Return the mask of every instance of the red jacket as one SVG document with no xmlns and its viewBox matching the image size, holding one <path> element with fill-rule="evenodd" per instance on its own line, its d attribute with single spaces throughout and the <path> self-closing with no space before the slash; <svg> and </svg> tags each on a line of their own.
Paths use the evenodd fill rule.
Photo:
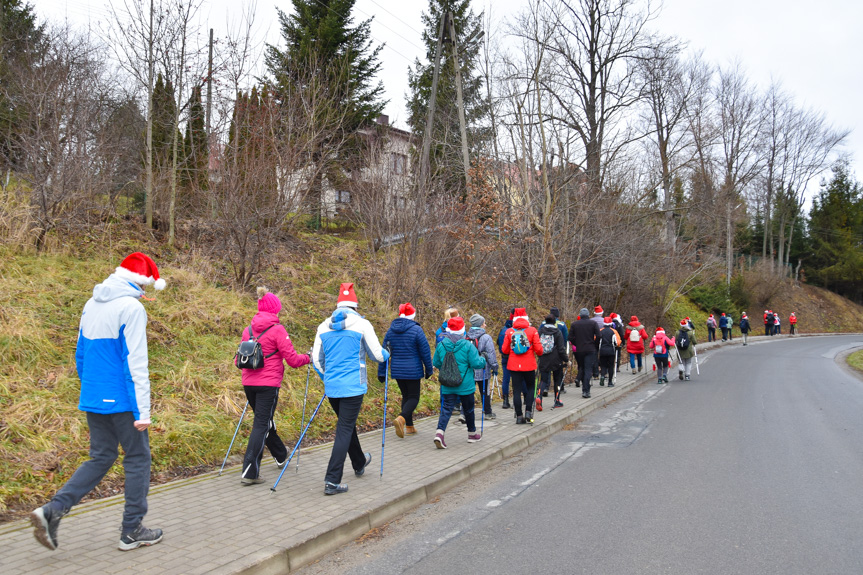
<svg viewBox="0 0 863 575">
<path fill-rule="evenodd" d="M 649 336 L 645 328 L 640 322 L 631 322 L 627 325 L 625 333 L 626 347 L 628 353 L 637 354 L 643 354 L 645 351 L 645 342 L 648 340 Z M 640 337 L 640 339 L 634 342 L 630 340 L 632 330 L 638 330 Z"/>
<path fill-rule="evenodd" d="M 508 329 L 505 334 L 503 344 L 501 348 L 503 354 L 508 355 L 507 369 L 511 371 L 526 372 L 535 371 L 537 368 L 536 356 L 542 355 L 543 347 L 537 330 L 529 324 L 528 320 L 523 318 L 519 318 L 514 321 L 513 327 Z M 511 341 L 512 334 L 519 329 L 524 329 L 531 349 L 527 352 L 521 355 L 512 354 Z"/>
<path fill-rule="evenodd" d="M 280 324 L 276 314 L 265 312 L 258 312 L 252 320 L 251 327 L 256 337 L 269 328 L 259 340 L 265 360 L 262 368 L 254 370 L 242 369 L 242 385 L 247 386 L 265 386 L 280 387 L 284 373 L 284 359 L 290 367 L 297 368 L 311 363 L 308 355 L 296 353 L 286 329 Z M 242 340 L 246 341 L 250 338 L 248 325 L 243 332 Z M 274 354 L 267 358 L 270 353 Z"/>
<path fill-rule="evenodd" d="M 795 324 L 797 323 L 797 319 L 796 315 L 791 315 L 789 318 L 789 323 L 791 324 Z"/>
</svg>

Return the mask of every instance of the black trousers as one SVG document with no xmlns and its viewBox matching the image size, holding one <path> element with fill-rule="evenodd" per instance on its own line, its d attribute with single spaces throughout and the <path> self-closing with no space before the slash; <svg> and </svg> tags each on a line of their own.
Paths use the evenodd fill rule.
<svg viewBox="0 0 863 575">
<path fill-rule="evenodd" d="M 533 407 L 532 404 L 535 399 L 535 371 L 511 371 L 511 383 L 513 398 L 513 404 L 515 415 L 519 417 L 523 416 L 522 405 L 522 397 L 524 400 L 524 409 L 532 411 Z"/>
<path fill-rule="evenodd" d="M 598 361 L 600 369 L 600 373 L 601 377 L 608 376 L 608 385 L 610 386 L 614 384 L 615 365 L 615 355 L 609 355 L 605 356 L 599 356 Z"/>
<path fill-rule="evenodd" d="M 341 483 L 346 456 L 349 456 L 354 470 L 362 469 L 365 464 L 365 455 L 362 450 L 357 434 L 356 423 L 363 401 L 363 395 L 340 398 L 327 398 L 338 418 L 334 442 L 326 474 L 325 481 L 333 483 Z"/>
<path fill-rule="evenodd" d="M 244 386 L 244 391 L 250 406 L 254 413 L 253 425 L 243 463 L 242 477 L 252 479 L 259 477 L 260 467 L 265 446 L 277 461 L 283 462 L 287 458 L 288 452 L 283 442 L 278 435 L 273 418 L 277 404 L 279 391 L 279 387 L 263 386 Z"/>
<path fill-rule="evenodd" d="M 729 332 L 728 328 L 720 328 L 722 333 L 722 337 L 723 341 L 728 339 L 728 332 Z"/>
<path fill-rule="evenodd" d="M 589 395 L 590 391 L 590 380 L 594 370 L 594 366 L 596 363 L 596 352 L 581 352 L 577 351 L 575 354 L 576 361 L 578 366 L 578 378 L 582 383 L 582 391 L 583 395 Z"/>
<path fill-rule="evenodd" d="M 404 418 L 406 426 L 413 426 L 413 413 L 417 408 L 420 397 L 420 392 L 421 388 L 420 384 L 421 380 L 417 379 L 397 379 L 398 386 L 402 395 L 400 415 Z"/>
<path fill-rule="evenodd" d="M 548 392 L 553 378 L 554 386 L 553 392 L 556 398 L 563 381 L 563 366 L 550 371 L 540 372 L 540 384 L 542 393 Z"/>
</svg>

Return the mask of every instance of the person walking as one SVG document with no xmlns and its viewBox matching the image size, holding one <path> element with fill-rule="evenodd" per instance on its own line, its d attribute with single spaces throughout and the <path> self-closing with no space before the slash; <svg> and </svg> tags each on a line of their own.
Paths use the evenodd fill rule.
<svg viewBox="0 0 863 575">
<path fill-rule="evenodd" d="M 796 315 L 793 311 L 790 315 L 789 319 L 790 333 L 791 335 L 795 335 L 796 333 L 797 317 Z"/>
<path fill-rule="evenodd" d="M 486 367 L 474 370 L 474 377 L 475 385 L 480 393 L 485 418 L 491 420 L 497 418 L 492 409 L 492 398 L 490 392 L 491 375 L 497 375 L 498 365 L 495 349 L 495 343 L 491 336 L 486 333 L 486 323 L 484 317 L 478 314 L 473 314 L 470 319 L 471 326 L 467 333 L 467 338 L 477 349 L 480 355 L 486 359 Z"/>
<path fill-rule="evenodd" d="M 617 356 L 621 345 L 621 339 L 619 334 L 615 328 L 613 319 L 610 316 L 605 318 L 604 325 L 599 333 L 598 352 L 598 358 L 600 366 L 600 376 L 599 385 L 604 387 L 606 375 L 608 378 L 608 387 L 614 387 L 615 361 L 615 356 Z"/>
<path fill-rule="evenodd" d="M 465 338 L 465 327 L 463 318 L 457 316 L 449 320 L 442 340 L 435 350 L 433 365 L 440 370 L 446 369 L 447 356 L 451 354 L 455 361 L 458 374 L 461 378 L 461 384 L 454 386 L 441 385 L 441 408 L 434 443 L 438 449 L 446 449 L 445 432 L 454 407 L 459 402 L 462 407 L 462 411 L 468 430 L 468 443 L 481 441 L 481 434 L 476 430 L 474 409 L 475 401 L 475 388 L 474 369 L 485 369 L 486 361 L 474 345 Z M 445 377 L 443 370 L 438 378 Z"/>
<path fill-rule="evenodd" d="M 435 340 L 436 345 L 441 342 L 443 338 L 446 331 L 447 325 L 448 320 L 454 317 L 460 317 L 460 313 L 458 309 L 454 307 L 450 307 L 445 310 L 444 315 L 444 319 L 442 325 L 436 330 L 435 335 L 436 339 Z"/>
<path fill-rule="evenodd" d="M 728 337 L 728 319 L 725 313 L 722 313 L 719 320 L 719 327 L 721 331 L 722 335 L 722 340 L 723 342 L 727 341 Z"/>
<path fill-rule="evenodd" d="M 594 314 L 591 320 L 595 322 L 600 330 L 603 328 L 604 324 L 603 314 L 604 312 L 603 308 L 598 304 L 594 309 Z M 599 363 L 597 358 L 593 365 L 593 371 L 592 375 L 594 379 L 599 379 Z"/>
<path fill-rule="evenodd" d="M 713 314 L 710 314 L 707 319 L 706 323 L 708 334 L 708 342 L 716 341 L 716 331 L 717 323 L 715 318 Z"/>
<path fill-rule="evenodd" d="M 401 411 L 394 421 L 395 434 L 400 438 L 416 434 L 413 418 L 413 414 L 417 407 L 421 396 L 421 380 L 430 378 L 433 374 L 432 358 L 429 343 L 421 327 L 415 320 L 417 311 L 412 304 L 408 302 L 398 305 L 399 317 L 394 319 L 384 337 L 383 347 L 390 352 L 389 368 L 391 377 L 396 380 L 401 394 Z M 380 383 L 385 383 L 387 362 L 378 363 L 377 377 Z"/>
<path fill-rule="evenodd" d="M 278 467 L 282 468 L 287 461 L 288 451 L 276 429 L 274 417 L 281 385 L 284 375 L 284 362 L 294 369 L 310 364 L 310 355 L 296 353 L 286 328 L 279 323 L 279 314 L 282 308 L 280 299 L 264 287 L 258 287 L 258 312 L 252 319 L 250 324 L 243 332 L 242 340 L 256 339 L 260 345 L 264 359 L 263 366 L 258 369 L 242 369 L 241 380 L 245 395 L 254 415 L 252 428 L 244 458 L 240 481 L 242 485 L 262 484 L 260 469 L 265 445 L 273 457 Z"/>
<path fill-rule="evenodd" d="M 733 341 L 733 332 L 734 322 L 733 317 L 731 313 L 728 313 L 727 316 L 728 341 Z"/>
<path fill-rule="evenodd" d="M 739 327 L 742 334 L 744 346 L 748 345 L 748 335 L 751 330 L 750 322 L 746 313 L 747 312 L 743 312 L 741 319 L 739 323 Z"/>
<path fill-rule="evenodd" d="M 159 543 L 163 536 L 162 530 L 145 528 L 142 522 L 148 510 L 147 497 L 150 480 L 151 456 L 148 433 L 151 422 L 151 408 L 146 326 L 147 312 L 140 300 L 144 297 L 144 286 L 153 285 L 156 290 L 163 290 L 166 283 L 152 259 L 143 253 L 135 252 L 126 257 L 115 271 L 93 289 L 93 295 L 84 306 L 80 321 L 75 358 L 80 385 L 79 410 L 85 412 L 89 430 L 90 458 L 81 465 L 48 503 L 30 513 L 29 517 L 36 540 L 50 550 L 58 548 L 58 529 L 60 521 L 81 499 L 99 484 L 118 458 L 118 445 L 123 447 L 125 480 L 124 496 L 125 504 L 120 532 L 119 549 L 125 551 Z"/>
<path fill-rule="evenodd" d="M 511 384 L 513 395 L 513 405 L 517 424 L 533 423 L 533 404 L 535 396 L 535 379 L 537 367 L 537 357 L 542 355 L 543 349 L 537 330 L 531 326 L 525 307 L 514 309 L 513 326 L 506 331 L 502 347 L 503 353 L 508 355 L 508 368 L 511 373 Z M 522 398 L 524 402 L 524 412 L 522 412 Z"/>
<path fill-rule="evenodd" d="M 619 336 L 620 343 L 616 354 L 616 372 L 620 373 L 620 364 L 622 353 L 622 347 L 625 336 L 625 326 L 617 313 L 609 314 L 613 321 L 613 326 Z"/>
<path fill-rule="evenodd" d="M 653 355 L 656 366 L 657 375 L 658 379 L 657 383 L 668 383 L 668 375 L 670 347 L 674 346 L 674 340 L 667 337 L 663 328 L 658 327 L 649 345 L 650 349 L 653 350 Z"/>
<path fill-rule="evenodd" d="M 679 358 L 678 371 L 678 376 L 680 380 L 690 380 L 691 367 L 695 352 L 696 340 L 694 330 L 688 320 L 682 320 L 677 334 L 675 338 L 675 342 Z"/>
<path fill-rule="evenodd" d="M 645 349 L 645 345 L 649 337 L 648 333 L 644 327 L 639 321 L 637 316 L 633 315 L 626 329 L 625 334 L 626 346 L 629 357 L 630 366 L 632 370 L 632 374 L 636 374 L 636 360 L 637 362 L 637 371 L 641 372 L 643 367 L 642 364 L 642 359 Z"/>
<path fill-rule="evenodd" d="M 590 382 L 596 360 L 597 349 L 596 344 L 599 338 L 600 329 L 596 322 L 589 318 L 588 308 L 581 308 L 578 319 L 570 325 L 569 339 L 576 349 L 575 356 L 578 367 L 578 380 L 582 382 L 582 398 L 590 398 Z"/>
<path fill-rule="evenodd" d="M 331 316 L 318 326 L 312 352 L 313 365 L 324 382 L 324 391 L 337 418 L 334 441 L 325 476 L 324 495 L 332 495 L 348 492 L 348 485 L 341 483 L 346 456 L 350 458 L 356 477 L 362 476 L 371 459 L 371 454 L 363 451 L 357 434 L 356 423 L 368 385 L 367 380 L 366 357 L 379 363 L 386 362 L 391 354 L 382 347 L 371 323 L 358 313 L 358 300 L 353 283 L 341 283 L 336 308 Z"/>
<path fill-rule="evenodd" d="M 774 334 L 778 335 L 781 334 L 781 326 L 780 315 L 777 311 L 775 314 L 774 312 Z"/>
<path fill-rule="evenodd" d="M 770 310 L 765 310 L 764 314 L 765 336 L 772 336 L 774 320 L 773 316 Z"/>
<path fill-rule="evenodd" d="M 564 362 L 563 367 L 566 368 L 570 365 L 569 356 L 568 328 L 565 322 L 560 319 L 560 315 L 559 308 L 555 307 L 550 307 L 550 314 L 556 319 L 555 324 L 561 332 L 564 340 L 566 353 L 566 362 Z M 565 393 L 565 384 L 563 380 L 565 373 L 565 368 L 562 373 L 561 380 L 557 394 L 558 399 L 559 401 L 559 395 Z"/>
<path fill-rule="evenodd" d="M 512 308 L 510 314 L 503 327 L 499 332 L 497 342 L 498 349 L 501 354 L 501 366 L 502 370 L 501 389 L 501 393 L 503 398 L 502 409 L 510 409 L 511 407 L 509 400 L 510 381 L 511 375 L 507 366 L 508 362 L 508 355 L 503 353 L 503 344 L 506 332 L 512 327 L 515 308 Z"/>
<path fill-rule="evenodd" d="M 563 378 L 563 368 L 568 360 L 567 348 L 568 343 L 558 325 L 555 316 L 550 313 L 540 327 L 538 332 L 543 351 L 538 361 L 540 376 L 541 393 L 537 397 L 535 401 L 537 411 L 542 411 L 543 407 L 542 398 L 548 396 L 550 381 L 553 377 L 553 385 L 554 407 L 563 407 L 559 397 Z"/>
</svg>

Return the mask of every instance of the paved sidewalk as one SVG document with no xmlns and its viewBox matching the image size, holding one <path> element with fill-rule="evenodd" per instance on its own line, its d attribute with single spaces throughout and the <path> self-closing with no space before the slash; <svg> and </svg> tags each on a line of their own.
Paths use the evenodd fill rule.
<svg viewBox="0 0 863 575">
<path fill-rule="evenodd" d="M 553 398 L 546 398 L 544 411 L 535 413 L 534 425 L 515 425 L 513 411 L 494 406 L 498 419 L 486 422 L 482 442 L 468 444 L 465 427 L 452 419 L 446 434 L 448 450 L 436 450 L 433 441 L 437 416 L 416 422 L 418 435 L 399 440 L 390 426 L 387 430 L 384 476 L 379 478 L 381 431 L 360 435 L 364 450 L 372 452 L 372 463 L 362 478 L 354 477 L 348 462 L 343 481 L 349 484 L 349 493 L 324 497 L 323 484 L 331 443 L 303 451 L 299 472 L 287 470 L 276 492 L 269 491 L 279 471 L 268 455 L 262 473 L 267 483 L 245 487 L 239 484 L 239 465 L 226 469 L 222 476 L 212 473 L 151 488 L 146 526 L 162 528 L 166 536 L 160 544 L 124 553 L 117 549 L 123 502 L 122 495 L 75 507 L 60 523 L 58 550 L 51 552 L 35 542 L 29 521 L 19 521 L 0 526 L 0 572 L 4 575 L 31 574 L 110 574 L 128 572 L 155 574 L 286 574 L 439 495 L 465 479 L 534 444 L 643 383 L 655 381 L 649 356 L 643 373 L 633 375 L 623 363 L 615 388 L 599 387 L 593 379 L 591 399 L 581 399 L 580 390 L 570 384 L 561 398 L 565 407 L 552 410 Z M 702 344 L 697 347 L 702 353 L 718 344 Z"/>
</svg>

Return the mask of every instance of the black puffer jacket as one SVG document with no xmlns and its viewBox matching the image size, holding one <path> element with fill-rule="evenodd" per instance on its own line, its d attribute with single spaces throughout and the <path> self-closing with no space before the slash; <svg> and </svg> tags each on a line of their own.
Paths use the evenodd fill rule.
<svg viewBox="0 0 863 575">
<path fill-rule="evenodd" d="M 566 364 L 568 360 L 566 342 L 560 329 L 555 325 L 543 323 L 538 330 L 541 342 L 544 335 L 551 335 L 554 339 L 554 349 L 550 352 L 544 354 L 538 358 L 538 367 L 541 372 L 549 372 L 559 368 Z"/>
</svg>

